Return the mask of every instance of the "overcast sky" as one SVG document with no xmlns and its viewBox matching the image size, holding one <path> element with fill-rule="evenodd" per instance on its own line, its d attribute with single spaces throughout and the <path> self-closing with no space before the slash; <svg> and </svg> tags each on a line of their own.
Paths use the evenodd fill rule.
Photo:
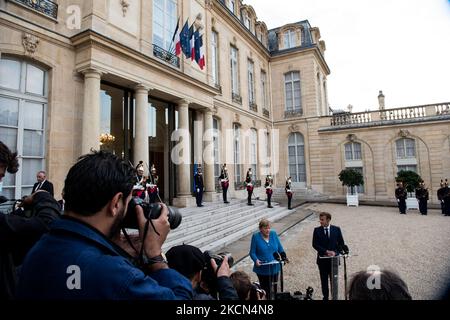
<svg viewBox="0 0 450 320">
<path fill-rule="evenodd" d="M 264 21 L 269 29 L 289 23 L 308 19 L 312 27 L 319 27 L 322 39 L 326 42 L 325 58 L 331 70 L 328 80 L 329 101 L 331 108 L 345 108 L 351 103 L 354 107 L 353 111 L 361 111 L 378 108 L 377 94 L 382 90 L 386 98 L 386 108 L 392 108 L 442 102 L 450 102 L 450 0 L 271 0 L 244 0 L 244 3 L 252 5 L 256 12 L 258 19 Z"/>
</svg>

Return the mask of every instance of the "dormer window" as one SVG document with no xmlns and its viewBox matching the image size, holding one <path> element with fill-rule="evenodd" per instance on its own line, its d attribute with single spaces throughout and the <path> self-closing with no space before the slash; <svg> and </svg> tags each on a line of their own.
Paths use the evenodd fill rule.
<svg viewBox="0 0 450 320">
<path fill-rule="evenodd" d="M 292 48 L 296 46 L 295 31 L 291 29 L 289 30 L 287 30 L 284 34 L 284 47 L 285 49 Z"/>
</svg>

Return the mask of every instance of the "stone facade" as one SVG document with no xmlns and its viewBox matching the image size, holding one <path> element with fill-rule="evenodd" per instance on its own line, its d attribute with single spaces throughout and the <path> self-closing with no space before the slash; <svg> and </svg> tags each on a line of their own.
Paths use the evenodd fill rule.
<svg viewBox="0 0 450 320">
<path fill-rule="evenodd" d="M 431 189 L 434 202 L 439 180 L 450 173 L 450 121 L 447 104 L 434 107 L 411 123 L 407 118 L 385 119 L 382 113 L 373 112 L 373 123 L 341 122 L 336 115 L 331 115 L 327 96 L 326 79 L 330 72 L 324 56 L 326 47 L 318 29 L 302 21 L 268 31 L 264 22 L 259 21 L 253 8 L 235 0 L 234 13 L 229 0 L 211 0 L 161 1 L 175 4 L 174 15 L 182 26 L 187 19 L 202 33 L 207 64 L 203 71 L 196 62 L 183 56 L 175 57 L 156 44 L 157 25 L 153 22 L 159 9 L 153 1 L 133 0 L 57 1 L 56 14 L 30 7 L 27 1 L 0 0 L 0 52 L 2 60 L 25 61 L 46 71 L 46 89 L 43 96 L 45 117 L 42 165 L 55 185 L 55 195 L 62 190 L 65 174 L 78 156 L 93 148 L 100 149 L 104 104 L 112 100 L 108 131 L 117 138 L 112 144 L 127 158 L 133 161 L 159 162 L 164 183 L 164 197 L 179 206 L 192 205 L 192 190 L 193 162 L 204 165 L 206 191 L 205 199 L 211 201 L 219 197 L 216 188 L 217 167 L 205 160 L 213 158 L 217 164 L 229 163 L 230 189 L 231 196 L 245 198 L 244 191 L 237 186 L 245 179 L 246 169 L 251 166 L 252 148 L 248 135 L 251 129 L 269 133 L 269 144 L 258 134 L 256 157 L 258 163 L 256 178 L 263 181 L 266 173 L 274 173 L 277 187 L 283 187 L 285 177 L 292 174 L 289 164 L 289 143 L 292 133 L 303 139 L 302 152 L 295 153 L 303 181 L 297 187 L 313 189 L 334 197 L 344 196 L 345 191 L 337 179 L 338 172 L 346 166 L 344 153 L 348 135 L 352 134 L 361 146 L 363 171 L 365 182 L 364 198 L 375 200 L 392 200 L 397 161 L 395 147 L 401 130 L 408 130 L 407 136 L 417 142 L 417 170 Z M 173 147 L 170 138 L 174 129 L 188 130 L 194 138 L 184 141 L 186 164 L 176 165 L 169 160 Z M 240 127 L 240 181 L 234 181 L 236 166 L 232 165 L 235 157 L 233 134 L 228 131 Z M 216 125 L 220 129 L 216 152 L 212 140 L 202 141 L 202 134 Z M 232 49 L 237 51 L 237 85 L 233 89 L 230 57 Z M 18 198 L 30 184 L 16 182 L 5 186 Z M 0 97 L 27 100 L 15 91 L 0 86 Z M 261 149 L 272 156 L 271 167 L 266 170 L 262 163 Z M 17 139 L 19 152 L 23 143 L 19 132 Z M 154 127 L 145 119 L 157 117 Z M 264 191 L 259 187 L 255 192 L 262 196 Z M 216 52 L 213 62 L 213 39 Z M 286 91 L 287 85 L 292 86 L 292 91 Z M 129 123 L 122 131 L 122 123 Z M 18 131 L 27 129 L 19 125 Z"/>
</svg>

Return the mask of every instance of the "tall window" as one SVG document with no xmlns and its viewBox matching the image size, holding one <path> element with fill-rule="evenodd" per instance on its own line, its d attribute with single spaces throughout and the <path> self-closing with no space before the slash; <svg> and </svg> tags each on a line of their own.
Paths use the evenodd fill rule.
<svg viewBox="0 0 450 320">
<path fill-rule="evenodd" d="M 345 159 L 348 160 L 362 160 L 361 151 L 361 145 L 360 143 L 352 142 L 348 142 L 350 143 L 345 144 Z"/>
<path fill-rule="evenodd" d="M 254 63 L 250 60 L 248 60 L 248 89 L 249 105 L 251 106 L 255 104 L 255 97 L 254 92 L 255 94 L 254 81 Z"/>
<path fill-rule="evenodd" d="M 243 13 L 243 18 L 244 24 L 247 28 L 248 29 L 250 30 L 251 21 L 247 13 Z"/>
<path fill-rule="evenodd" d="M 230 54 L 231 72 L 231 81 L 232 93 L 235 95 L 239 95 L 238 66 L 238 51 L 236 47 L 231 46 Z"/>
<path fill-rule="evenodd" d="M 403 138 L 396 141 L 397 157 L 398 159 L 411 158 L 415 158 L 416 156 L 415 140 L 407 138 Z"/>
<path fill-rule="evenodd" d="M 250 166 L 252 169 L 253 175 L 253 179 L 257 181 L 257 133 L 256 129 L 251 129 L 250 142 Z"/>
<path fill-rule="evenodd" d="M 230 11 L 234 13 L 235 13 L 235 0 L 227 0 L 227 4 Z"/>
<path fill-rule="evenodd" d="M 295 35 L 295 31 L 293 30 L 287 30 L 284 34 L 284 48 L 286 49 L 291 48 L 296 46 Z"/>
<path fill-rule="evenodd" d="M 285 74 L 285 105 L 286 111 L 301 112 L 302 109 L 301 104 L 301 95 L 300 76 L 300 72 L 296 71 L 297 72 L 290 72 Z"/>
<path fill-rule="evenodd" d="M 240 128 L 238 124 L 234 124 L 233 126 L 234 134 L 234 165 L 235 183 L 238 184 L 242 182 L 241 179 L 241 167 L 240 146 Z"/>
<path fill-rule="evenodd" d="M 265 72 L 263 71 L 261 71 L 261 90 L 263 107 L 266 108 L 268 107 L 267 100 L 267 76 Z"/>
<path fill-rule="evenodd" d="M 220 158 L 219 149 L 220 151 L 219 142 L 219 123 L 217 119 L 213 118 L 213 145 L 214 151 L 213 149 L 214 163 L 214 171 L 215 181 L 217 181 L 219 176 L 220 176 Z"/>
<path fill-rule="evenodd" d="M 47 72 L 38 67 L 28 63 L 3 57 L 0 61 L 0 140 L 6 144 L 13 152 L 17 152 L 21 157 L 19 161 L 19 171 L 14 176 L 7 173 L 3 181 L 3 188 L 2 195 L 8 198 L 18 198 L 31 193 L 32 187 L 35 182 L 35 176 L 38 171 L 45 169 L 45 124 L 47 104 Z"/>
<path fill-rule="evenodd" d="M 174 44 L 172 44 L 172 38 L 176 27 L 177 21 L 177 0 L 153 0 L 153 43 L 162 48 L 168 51 L 174 50 Z"/>
<path fill-rule="evenodd" d="M 417 172 L 416 146 L 415 140 L 408 138 L 402 138 L 396 141 L 397 165 L 397 171 L 406 170 Z"/>
<path fill-rule="evenodd" d="M 212 31 L 211 44 L 211 49 L 212 69 L 212 76 L 214 85 L 218 86 L 219 84 L 219 70 L 218 41 L 218 33 L 214 31 Z"/>
<path fill-rule="evenodd" d="M 288 140 L 288 156 L 289 174 L 292 178 L 292 182 L 300 185 L 301 186 L 306 186 L 306 169 L 304 147 L 304 139 L 302 134 L 298 133 L 290 133 Z"/>
</svg>

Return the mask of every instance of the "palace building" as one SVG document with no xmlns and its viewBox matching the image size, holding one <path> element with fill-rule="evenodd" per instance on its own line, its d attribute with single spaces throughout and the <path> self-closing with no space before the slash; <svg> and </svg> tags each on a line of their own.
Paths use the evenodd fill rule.
<svg viewBox="0 0 450 320">
<path fill-rule="evenodd" d="M 157 168 L 161 196 L 170 203 L 182 207 L 196 203 L 192 195 L 194 169 L 203 166 L 207 202 L 220 198 L 218 179 L 222 163 L 228 163 L 231 195 L 236 198 L 246 198 L 243 183 L 248 168 L 252 168 L 259 188 L 267 173 L 273 174 L 276 187 L 284 188 L 286 176 L 291 176 L 296 189 L 312 190 L 333 198 L 343 198 L 347 192 L 338 179 L 338 173 L 344 168 L 355 168 L 363 173 L 365 185 L 357 187 L 362 200 L 394 201 L 395 176 L 400 169 L 414 170 L 421 175 L 430 191 L 432 202 L 437 203 L 436 193 L 441 178 L 450 178 L 450 103 L 407 107 L 386 108 L 382 92 L 376 110 L 356 113 L 333 110 L 328 99 L 327 80 L 330 70 L 325 58 L 326 46 L 319 29 L 304 20 L 268 30 L 265 23 L 258 20 L 254 9 L 240 0 L 0 0 L 0 140 L 20 154 L 20 170 L 15 176 L 7 175 L 3 183 L 3 194 L 13 199 L 31 193 L 37 171 L 44 170 L 55 186 L 56 198 L 63 188 L 66 173 L 79 156 L 93 149 L 109 150 L 135 164 L 140 160 Z M 194 59 L 175 54 L 174 33 L 177 25 L 181 29 L 186 22 L 202 35 L 205 68 Z M 185 161 L 174 161 L 174 154 Z"/>
</svg>

